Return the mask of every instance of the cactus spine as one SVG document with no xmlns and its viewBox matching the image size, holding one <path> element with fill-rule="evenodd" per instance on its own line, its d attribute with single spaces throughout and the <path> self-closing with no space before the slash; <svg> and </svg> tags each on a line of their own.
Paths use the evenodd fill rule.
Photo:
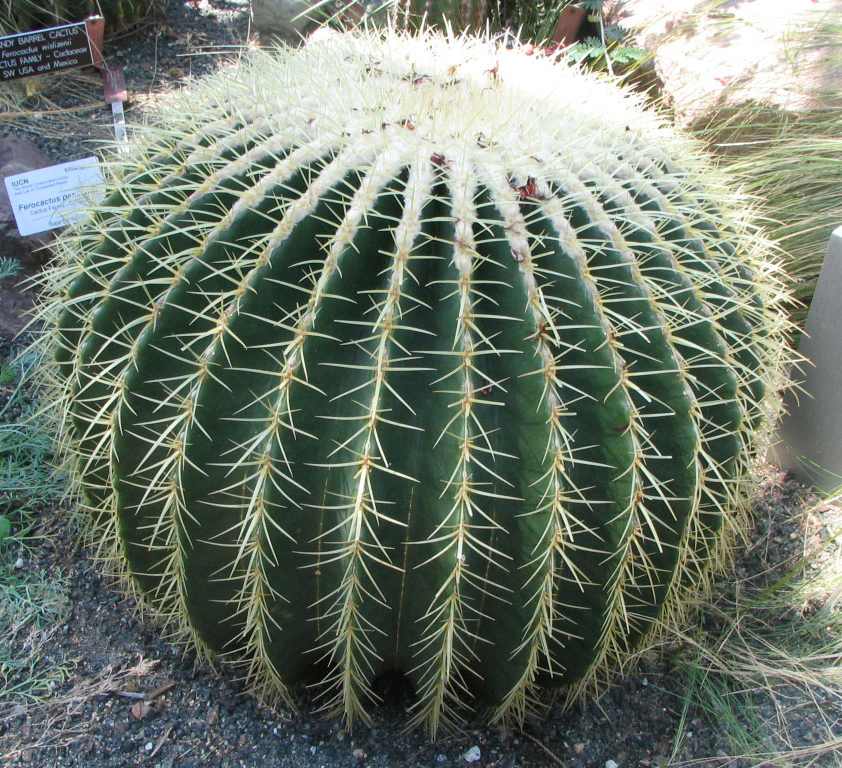
<svg viewBox="0 0 842 768">
<path fill-rule="evenodd" d="M 97 540 L 151 609 L 203 651 L 242 666 L 257 690 L 290 699 L 290 685 L 319 681 L 321 706 L 352 721 L 369 717 L 375 677 L 392 669 L 406 673 L 416 692 L 411 721 L 436 731 L 483 706 L 493 719 L 523 719 L 543 686 L 565 686 L 571 697 L 604 678 L 659 628 L 676 619 L 740 525 L 755 459 L 777 405 L 785 352 L 784 294 L 764 240 L 744 220 L 740 200 L 723 186 L 694 147 L 612 84 L 526 52 L 498 50 L 489 41 L 384 32 L 349 35 L 322 33 L 301 49 L 256 54 L 176 98 L 151 128 L 139 130 L 131 156 L 114 165 L 112 195 L 84 223 L 58 241 L 58 263 L 44 279 L 50 379 L 69 459 Z"/>
</svg>

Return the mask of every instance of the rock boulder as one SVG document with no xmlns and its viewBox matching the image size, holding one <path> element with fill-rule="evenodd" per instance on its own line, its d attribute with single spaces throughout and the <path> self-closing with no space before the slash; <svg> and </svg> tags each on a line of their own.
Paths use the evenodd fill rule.
<svg viewBox="0 0 842 768">
<path fill-rule="evenodd" d="M 313 0 L 252 0 L 252 10 L 254 27 L 263 39 L 268 40 L 275 38 L 290 44 L 295 44 L 317 27 L 317 20 L 298 16 L 314 5 Z"/>
<path fill-rule="evenodd" d="M 34 144 L 26 140 L 14 137 L 0 137 L 0 257 L 17 259 L 25 270 L 29 271 L 42 265 L 49 254 L 42 248 L 52 240 L 53 232 L 47 232 L 24 237 L 19 234 L 4 181 L 5 177 L 48 166 L 52 163 Z"/>
</svg>

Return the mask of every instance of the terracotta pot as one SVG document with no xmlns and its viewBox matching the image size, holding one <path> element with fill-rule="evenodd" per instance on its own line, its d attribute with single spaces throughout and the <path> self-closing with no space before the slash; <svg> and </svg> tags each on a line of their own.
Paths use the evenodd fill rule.
<svg viewBox="0 0 842 768">
<path fill-rule="evenodd" d="M 577 8 L 566 8 L 560 16 L 552 37 L 553 42 L 560 46 L 566 46 L 571 45 L 577 41 L 579 31 L 587 13 L 585 9 Z"/>
</svg>

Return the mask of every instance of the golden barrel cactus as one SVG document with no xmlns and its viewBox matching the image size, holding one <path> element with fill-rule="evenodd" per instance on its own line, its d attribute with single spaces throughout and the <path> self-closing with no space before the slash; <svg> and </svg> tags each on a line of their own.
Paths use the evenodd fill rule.
<svg viewBox="0 0 842 768">
<path fill-rule="evenodd" d="M 289 699 L 291 685 L 314 683 L 325 708 L 353 720 L 368 717 L 378 675 L 401 671 L 415 690 L 411 722 L 436 730 L 480 707 L 493 719 L 521 719 L 542 686 L 565 686 L 571 697 L 616 668 L 684 607 L 740 522 L 755 460 L 777 405 L 782 376 L 785 295 L 765 240 L 747 223 L 744 207 L 695 148 L 627 91 L 527 49 L 505 51 L 487 40 L 385 31 L 349 34 L 321 32 L 300 49 L 250 53 L 236 66 L 190 86 L 135 135 L 129 153 L 113 162 L 110 195 L 86 220 L 58 240 L 58 262 L 44 278 L 47 373 L 69 463 L 97 541 L 151 610 L 201 651 L 241 667 L 257 689 Z"/>
</svg>

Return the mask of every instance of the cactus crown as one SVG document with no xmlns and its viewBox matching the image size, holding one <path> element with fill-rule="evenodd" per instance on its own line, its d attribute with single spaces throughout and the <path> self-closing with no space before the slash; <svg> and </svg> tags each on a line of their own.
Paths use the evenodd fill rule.
<svg viewBox="0 0 842 768">
<path fill-rule="evenodd" d="M 386 33 L 320 34 L 299 51 L 258 52 L 176 97 L 114 167 L 112 195 L 81 225 L 58 241 L 58 263 L 44 278 L 50 377 L 68 456 L 102 554 L 120 567 L 145 604 L 203 651 L 239 665 L 257 689 L 287 698 L 290 684 L 315 681 L 326 709 L 366 719 L 377 674 L 404 671 L 417 693 L 411 719 L 432 731 L 485 703 L 495 718 L 524 718 L 540 686 L 565 685 L 571 697 L 604 677 L 681 610 L 739 525 L 753 465 L 777 402 L 783 361 L 784 299 L 767 246 L 694 147 L 616 86 L 528 52 L 498 49 L 486 40 Z"/>
</svg>

